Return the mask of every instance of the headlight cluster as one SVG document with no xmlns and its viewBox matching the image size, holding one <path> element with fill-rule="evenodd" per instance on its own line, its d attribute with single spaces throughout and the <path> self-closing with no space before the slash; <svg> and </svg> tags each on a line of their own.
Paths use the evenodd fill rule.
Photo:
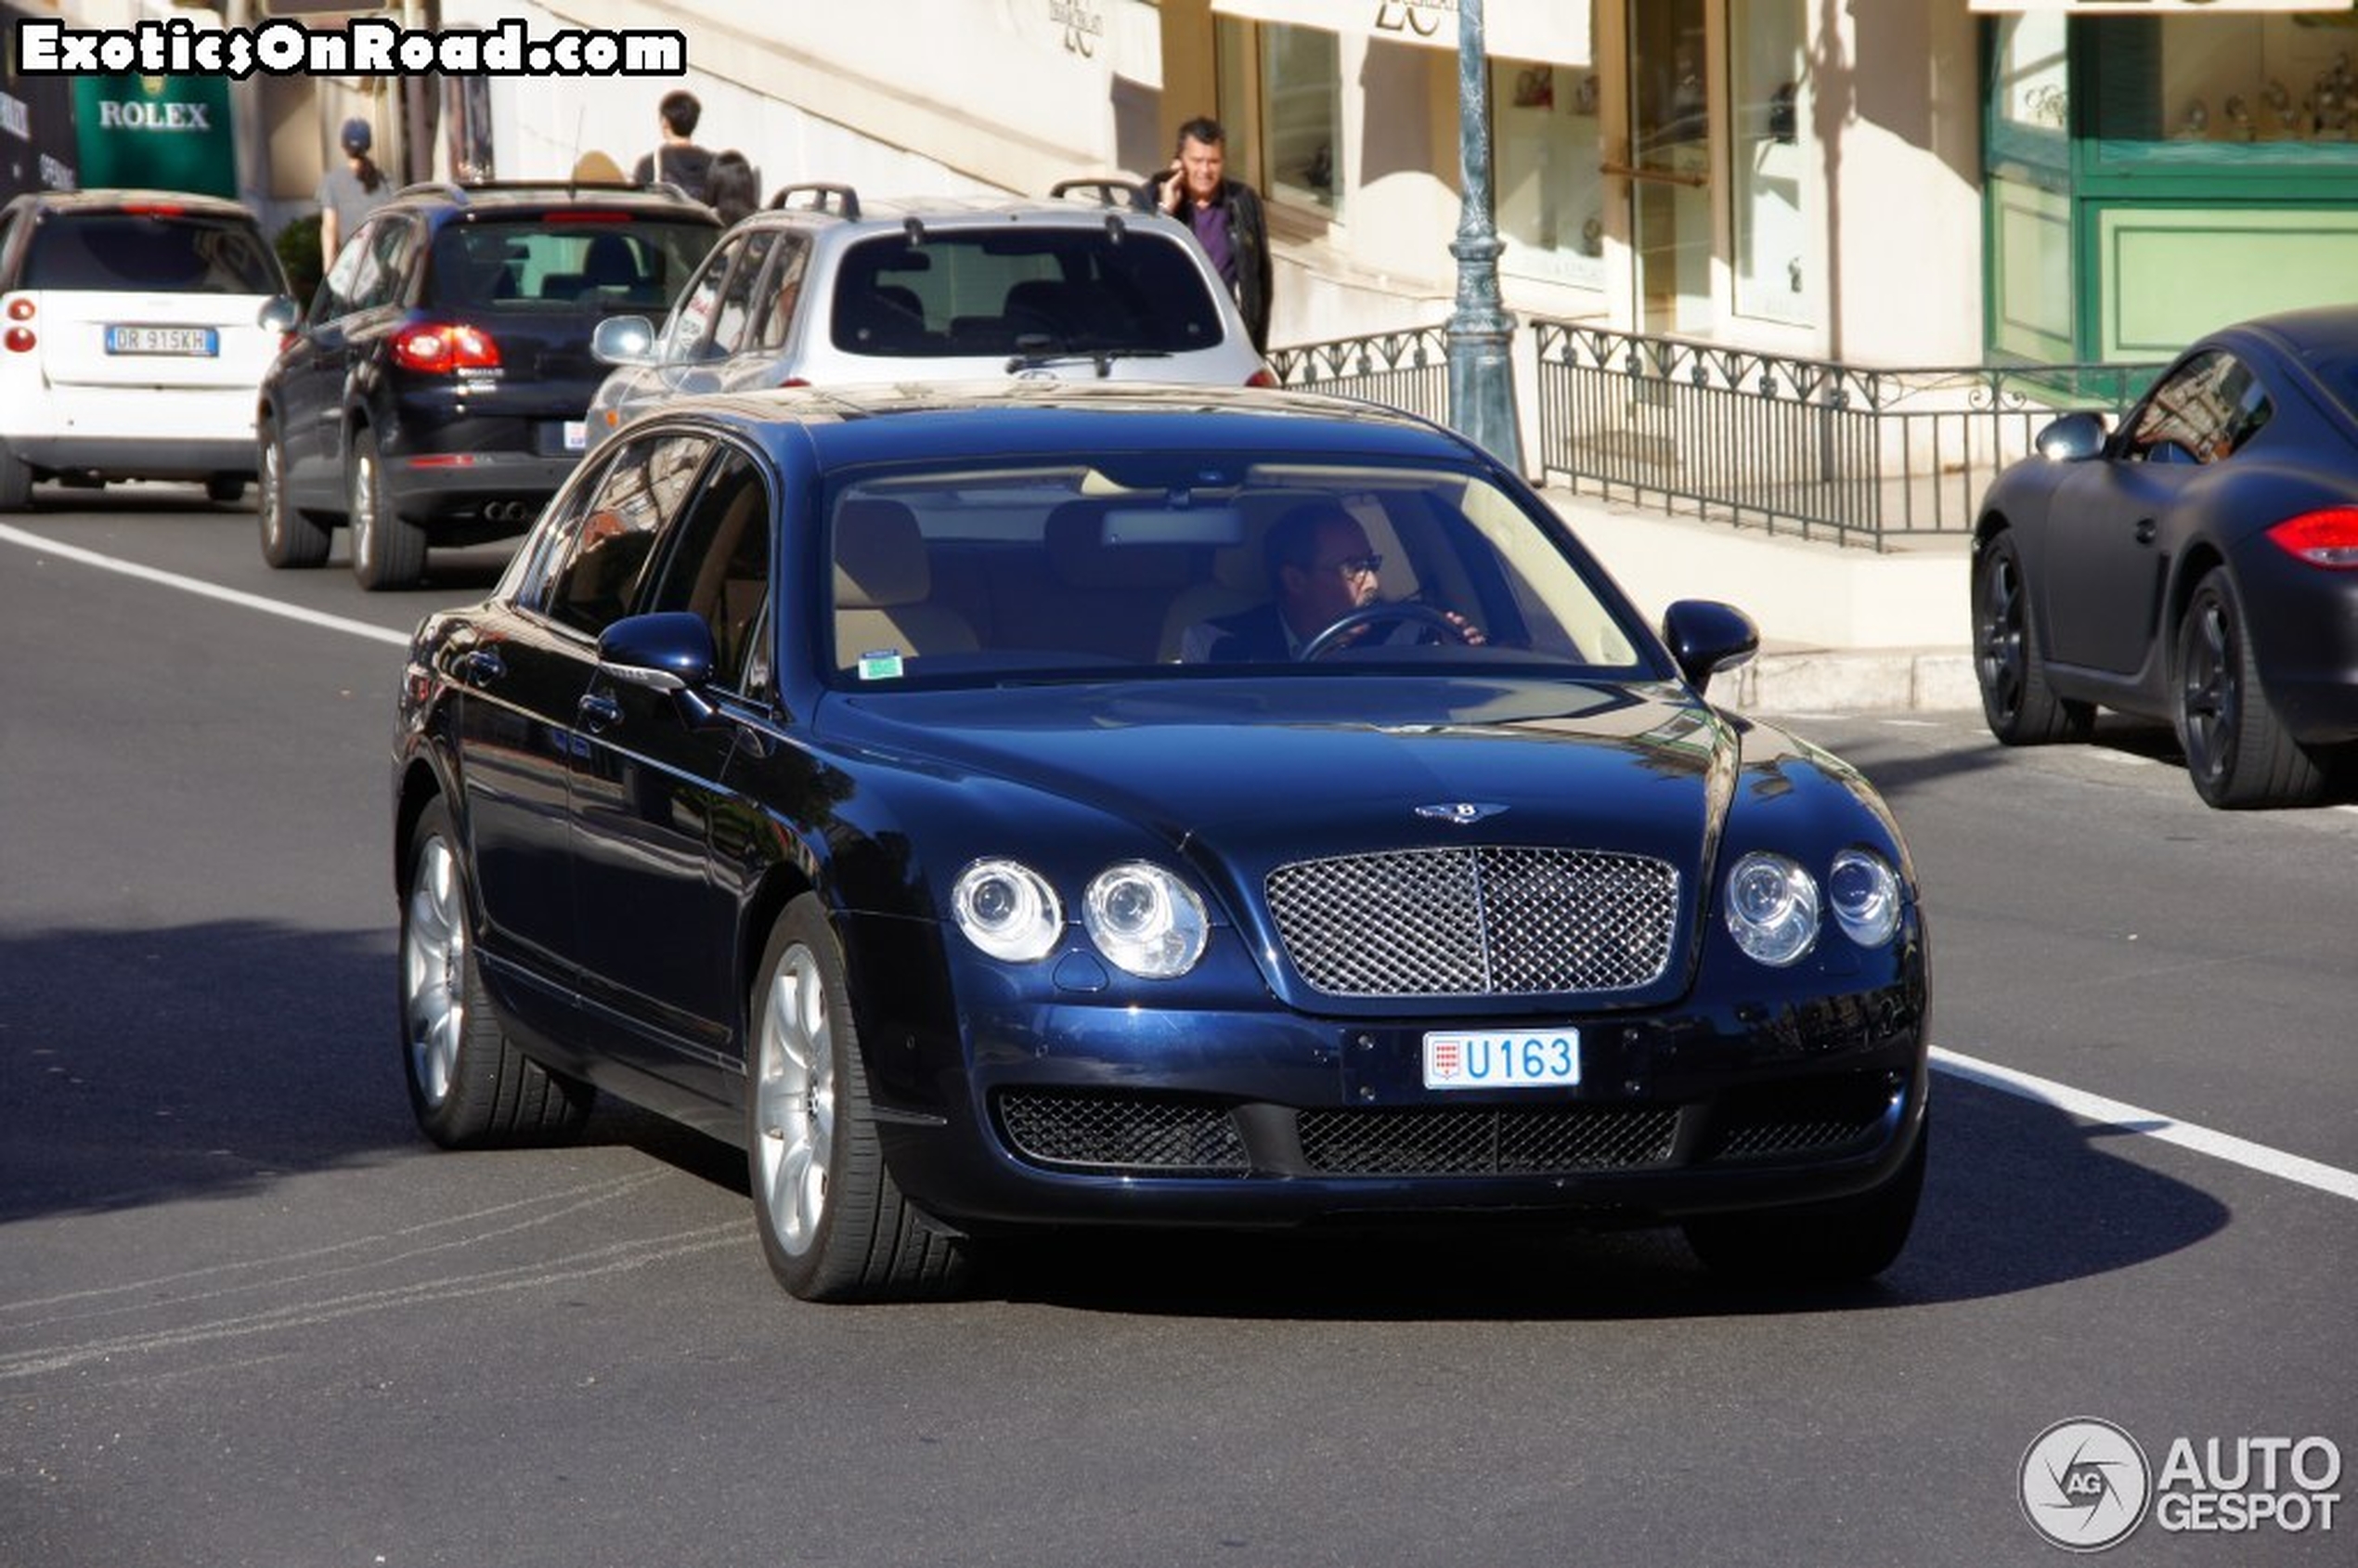
<svg viewBox="0 0 2358 1568">
<path fill-rule="evenodd" d="M 1108 866 L 1089 883 L 1080 902 L 1083 925 L 1099 953 L 1121 969 L 1145 978 L 1169 978 L 1186 973 L 1202 957 L 1210 924 L 1200 897 L 1177 875 L 1151 862 L 1134 861 Z M 1064 919 L 1061 901 L 1045 878 L 1019 862 L 986 858 L 968 864 L 953 885 L 952 900 L 955 922 L 970 941 L 991 956 L 1016 963 L 1033 962 L 1049 954 L 1061 940 Z"/>
<path fill-rule="evenodd" d="M 1897 874 L 1886 861 L 1870 850 L 1851 849 L 1837 852 L 1828 871 L 1822 895 L 1819 882 L 1798 861 L 1772 851 L 1752 851 L 1738 860 L 1726 879 L 1725 919 L 1731 935 L 1744 953 L 1767 965 L 1784 967 L 1810 952 L 1819 932 L 1821 905 L 1830 905 L 1837 925 L 1856 944 L 1875 948 L 1890 941 L 1898 928 L 1902 900 Z"/>
</svg>

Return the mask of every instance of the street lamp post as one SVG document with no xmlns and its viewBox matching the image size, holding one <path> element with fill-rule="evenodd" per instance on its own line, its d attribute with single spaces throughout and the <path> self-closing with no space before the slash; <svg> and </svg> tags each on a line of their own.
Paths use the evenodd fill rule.
<svg viewBox="0 0 2358 1568">
<path fill-rule="evenodd" d="M 1486 51 L 1483 37 L 1483 0 L 1459 0 L 1459 139 L 1463 189 L 1460 223 L 1450 251 L 1459 263 L 1455 308 L 1446 327 L 1450 424 L 1516 473 L 1522 471 L 1510 351 L 1513 319 L 1503 308 L 1496 262 L 1503 248 L 1495 229 Z"/>
</svg>

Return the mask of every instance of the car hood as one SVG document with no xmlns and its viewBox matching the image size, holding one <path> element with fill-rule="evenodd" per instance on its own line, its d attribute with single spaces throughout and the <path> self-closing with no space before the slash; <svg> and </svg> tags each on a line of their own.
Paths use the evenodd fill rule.
<svg viewBox="0 0 2358 1568">
<path fill-rule="evenodd" d="M 1321 854 L 1441 844 L 1554 844 L 1655 854 L 1688 869 L 1707 859 L 1733 787 L 1740 744 L 1730 721 L 1675 685 L 1296 676 L 1276 680 L 1191 680 L 842 696 L 830 701 L 819 728 L 827 741 L 965 786 L 999 780 L 1119 815 L 1191 856 L 1209 852 L 1243 871 Z"/>
</svg>

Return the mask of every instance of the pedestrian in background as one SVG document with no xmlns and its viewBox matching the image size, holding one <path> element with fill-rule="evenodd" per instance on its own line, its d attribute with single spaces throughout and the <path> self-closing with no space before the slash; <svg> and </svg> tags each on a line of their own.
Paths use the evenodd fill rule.
<svg viewBox="0 0 2358 1568">
<path fill-rule="evenodd" d="M 732 226 L 757 209 L 760 203 L 758 173 L 737 150 L 730 149 L 717 153 L 712 162 L 708 183 L 708 201 L 723 224 Z"/>
<path fill-rule="evenodd" d="M 1180 126 L 1174 160 L 1167 170 L 1143 184 L 1137 195 L 1140 206 L 1173 216 L 1189 227 L 1237 302 L 1256 352 L 1266 352 L 1272 292 L 1272 266 L 1263 212 L 1258 194 L 1249 186 L 1224 176 L 1224 131 L 1217 121 L 1199 116 Z"/>
<path fill-rule="evenodd" d="M 316 198 L 320 209 L 321 267 L 330 267 L 343 242 L 356 231 L 369 214 L 392 198 L 393 190 L 389 181 L 369 155 L 373 135 L 368 121 L 356 117 L 343 122 L 339 141 L 345 159 L 340 163 L 331 163 L 323 173 Z"/>
<path fill-rule="evenodd" d="M 674 184 L 698 201 L 708 201 L 712 154 L 692 139 L 701 117 L 701 103 L 693 94 L 681 89 L 666 94 L 660 102 L 658 115 L 661 138 L 655 150 L 637 161 L 632 182 L 643 186 L 659 183 Z"/>
</svg>

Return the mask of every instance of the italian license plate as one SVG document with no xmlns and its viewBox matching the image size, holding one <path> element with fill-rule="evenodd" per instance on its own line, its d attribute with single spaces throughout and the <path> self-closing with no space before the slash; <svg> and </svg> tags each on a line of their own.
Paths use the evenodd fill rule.
<svg viewBox="0 0 2358 1568">
<path fill-rule="evenodd" d="M 1424 1087 L 1432 1090 L 1487 1090 L 1577 1086 L 1581 1080 L 1581 1053 L 1578 1029 L 1567 1026 L 1550 1029 L 1498 1032 L 1432 1031 L 1423 1035 L 1422 1075 Z"/>
<path fill-rule="evenodd" d="M 583 420 L 564 421 L 562 431 L 563 448 L 569 452 L 581 452 L 587 449 L 587 421 Z"/>
<path fill-rule="evenodd" d="M 214 328 L 112 325 L 105 330 L 105 349 L 110 355 L 218 356 L 218 332 Z"/>
</svg>

